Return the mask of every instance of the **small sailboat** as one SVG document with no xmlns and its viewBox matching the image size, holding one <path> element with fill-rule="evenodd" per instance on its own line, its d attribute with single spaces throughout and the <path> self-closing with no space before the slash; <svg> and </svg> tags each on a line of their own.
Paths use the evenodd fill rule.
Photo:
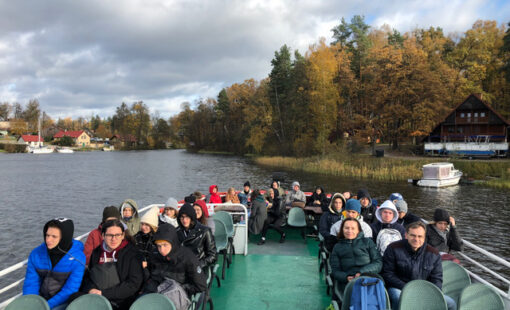
<svg viewBox="0 0 510 310">
<path fill-rule="evenodd" d="M 41 129 L 40 120 L 38 120 L 38 146 L 30 147 L 29 148 L 29 152 L 35 154 L 46 154 L 53 153 L 54 151 L 54 149 L 44 145 L 41 138 Z"/>
</svg>

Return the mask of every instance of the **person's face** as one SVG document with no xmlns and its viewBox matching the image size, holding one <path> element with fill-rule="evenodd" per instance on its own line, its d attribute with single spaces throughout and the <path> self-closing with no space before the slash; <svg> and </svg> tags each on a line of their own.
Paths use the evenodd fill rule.
<svg viewBox="0 0 510 310">
<path fill-rule="evenodd" d="M 336 212 L 340 212 L 342 210 L 343 202 L 341 198 L 336 198 L 334 201 L 334 208 Z"/>
<path fill-rule="evenodd" d="M 381 212 L 381 217 L 383 221 L 383 223 L 389 223 L 393 220 L 394 214 L 392 210 L 387 209 L 383 209 Z"/>
<path fill-rule="evenodd" d="M 145 223 L 141 223 L 141 230 L 143 234 L 148 234 L 151 230 L 151 229 L 150 225 L 149 225 Z"/>
<path fill-rule="evenodd" d="M 448 222 L 444 221 L 439 221 L 435 223 L 436 228 L 441 231 L 446 231 L 446 230 L 448 226 Z"/>
<path fill-rule="evenodd" d="M 165 215 L 171 218 L 174 218 L 176 213 L 175 209 L 171 208 L 169 208 L 165 210 Z"/>
<path fill-rule="evenodd" d="M 213 193 L 217 193 L 218 191 L 217 187 L 214 187 L 213 189 Z"/>
<path fill-rule="evenodd" d="M 197 219 L 200 219 L 202 217 L 203 213 L 201 207 L 197 205 L 194 205 L 194 209 L 196 213 Z"/>
<path fill-rule="evenodd" d="M 277 182 L 273 182 L 272 184 L 272 188 L 274 189 L 278 189 L 278 185 Z"/>
<path fill-rule="evenodd" d="M 235 193 L 236 192 L 232 189 L 229 189 L 228 191 L 229 195 L 234 195 Z"/>
<path fill-rule="evenodd" d="M 363 207 L 368 207 L 368 206 L 370 202 L 370 201 L 367 197 L 363 197 L 360 201 L 360 203 L 362 206 Z"/>
<path fill-rule="evenodd" d="M 407 212 L 398 212 L 399 216 L 399 219 L 401 219 L 405 217 L 406 213 Z"/>
<path fill-rule="evenodd" d="M 409 229 L 409 232 L 406 232 L 405 236 L 412 249 L 415 251 L 419 249 L 424 244 L 425 240 L 425 230 L 421 227 L 416 227 L 418 228 Z"/>
<path fill-rule="evenodd" d="M 269 192 L 271 198 L 274 199 L 274 192 L 275 191 L 271 190 Z"/>
<path fill-rule="evenodd" d="M 47 230 L 45 237 L 45 242 L 48 249 L 52 249 L 56 247 L 59 243 L 61 239 L 61 230 L 55 227 L 49 227 Z"/>
<path fill-rule="evenodd" d="M 190 227 L 191 219 L 190 217 L 185 214 L 183 214 L 179 216 L 181 223 L 185 228 L 189 228 Z"/>
<path fill-rule="evenodd" d="M 356 218 L 360 215 L 359 214 L 357 211 L 353 210 L 346 210 L 346 216 L 349 218 Z"/>
<path fill-rule="evenodd" d="M 343 228 L 343 233 L 345 238 L 351 240 L 356 238 L 359 232 L 359 230 L 358 225 L 354 222 L 356 221 L 346 221 Z"/>
<path fill-rule="evenodd" d="M 319 195 L 320 195 L 322 191 L 320 190 L 322 189 L 318 188 L 316 190 L 316 194 Z"/>
<path fill-rule="evenodd" d="M 343 195 L 346 200 L 351 198 L 350 192 L 344 192 Z"/>
<path fill-rule="evenodd" d="M 298 190 L 299 192 L 299 186 L 295 185 L 293 186 L 293 190 L 297 192 Z"/>
<path fill-rule="evenodd" d="M 162 256 L 166 256 L 170 253 L 172 249 L 172 245 L 169 242 L 165 241 L 160 241 L 156 243 L 156 244 L 158 251 Z"/>
<path fill-rule="evenodd" d="M 112 250 L 116 249 L 122 242 L 124 238 L 124 233 L 120 227 L 116 226 L 110 226 L 103 235 L 103 238 L 108 248 Z"/>
<path fill-rule="evenodd" d="M 245 192 L 249 192 L 250 188 L 249 186 L 244 186 L 244 190 Z"/>
<path fill-rule="evenodd" d="M 133 214 L 133 209 L 128 207 L 125 207 L 123 210 L 123 217 L 131 217 Z"/>
</svg>

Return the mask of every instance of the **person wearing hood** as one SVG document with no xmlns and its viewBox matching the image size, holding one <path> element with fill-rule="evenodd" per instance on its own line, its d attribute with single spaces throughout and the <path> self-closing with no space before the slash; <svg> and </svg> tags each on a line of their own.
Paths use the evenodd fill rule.
<svg viewBox="0 0 510 310">
<path fill-rule="evenodd" d="M 257 188 L 251 194 L 251 211 L 248 223 L 249 227 L 249 232 L 256 235 L 261 233 L 265 222 L 267 218 L 267 203 L 263 196 Z"/>
<path fill-rule="evenodd" d="M 408 212 L 408 206 L 406 201 L 404 200 L 395 200 L 395 203 L 394 203 L 399 215 L 397 222 L 398 223 L 402 225 L 404 227 L 409 224 L 417 221 L 421 221 L 421 219 L 417 216 L 410 212 Z"/>
<path fill-rule="evenodd" d="M 363 217 L 364 221 L 369 224 L 371 224 L 376 221 L 375 214 L 375 212 L 377 208 L 373 203 L 372 199 L 370 195 L 366 189 L 362 189 L 358 191 L 357 198 L 360 202 L 361 206 L 361 213 L 360 213 Z"/>
<path fill-rule="evenodd" d="M 308 205 L 310 205 L 314 207 L 321 207 L 322 212 L 328 212 L 329 205 L 328 202 L 325 191 L 324 191 L 323 187 L 319 186 L 318 185 L 308 201 Z"/>
<path fill-rule="evenodd" d="M 437 208 L 434 213 L 434 221 L 428 224 L 427 229 L 426 238 L 429 245 L 437 249 L 440 253 L 442 255 L 450 252 L 450 250 L 461 251 L 463 250 L 463 242 L 456 228 L 455 219 L 449 215 L 448 211 L 443 209 Z"/>
<path fill-rule="evenodd" d="M 382 265 L 382 258 L 373 241 L 369 238 L 365 238 L 359 221 L 354 218 L 346 218 L 342 223 L 338 237 L 339 241 L 335 245 L 330 257 L 331 267 L 333 278 L 338 281 L 339 287 L 339 291 L 343 292 L 345 287 L 348 282 L 364 273 L 370 273 L 377 274 L 381 271 Z"/>
<path fill-rule="evenodd" d="M 222 201 L 220 196 L 218 193 L 218 186 L 216 185 L 211 185 L 209 188 L 209 193 L 210 193 L 207 200 L 209 204 L 210 203 L 222 203 Z"/>
<path fill-rule="evenodd" d="M 191 204 L 185 203 L 180 209 L 178 217 L 179 226 L 177 230 L 177 235 L 182 246 L 188 247 L 198 258 L 200 267 L 203 269 L 215 263 L 217 258 L 216 247 L 213 234 L 209 228 L 201 224 L 197 219 L 195 210 Z"/>
<path fill-rule="evenodd" d="M 306 197 L 304 193 L 300 190 L 300 184 L 297 180 L 292 183 L 292 189 L 289 193 L 286 198 L 285 205 L 287 207 L 299 207 L 303 208 L 305 205 L 306 201 Z"/>
<path fill-rule="evenodd" d="M 269 228 L 273 228 L 275 230 L 281 235 L 280 239 L 280 243 L 284 242 L 286 237 L 285 233 L 281 228 L 282 220 L 283 220 L 281 212 L 280 205 L 279 192 L 271 187 L 267 192 L 268 196 L 266 199 L 268 204 L 267 209 L 267 217 L 264 223 L 261 234 L 261 239 L 258 243 L 258 245 L 264 244 L 266 240 L 266 235 Z"/>
<path fill-rule="evenodd" d="M 127 224 L 127 230 L 130 235 L 133 236 L 140 231 L 140 222 L 137 203 L 131 199 L 126 199 L 121 205 L 119 209 L 120 213 L 122 217 L 122 221 Z"/>
<path fill-rule="evenodd" d="M 210 218 L 208 209 L 206 204 L 204 200 L 196 200 L 193 205 L 194 208 L 196 213 L 197 219 L 201 224 L 210 228 L 214 236 L 215 230 L 215 226 L 214 219 Z"/>
<path fill-rule="evenodd" d="M 83 244 L 79 241 L 73 239 L 74 225 L 72 220 L 65 218 L 57 218 L 47 222 L 43 229 L 44 242 L 33 250 L 29 255 L 23 289 L 23 295 L 39 295 L 46 299 L 51 309 L 65 309 L 70 296 L 78 291 L 82 282 L 85 266 L 86 259 L 83 250 Z"/>
<path fill-rule="evenodd" d="M 276 191 L 278 191 L 278 196 L 280 199 L 281 200 L 283 199 L 285 195 L 285 191 L 281 186 L 279 181 L 275 180 L 274 179 L 271 183 L 270 188 L 271 188 Z"/>
<path fill-rule="evenodd" d="M 238 198 L 241 204 L 248 207 L 248 199 L 250 196 L 252 192 L 251 189 L 251 185 L 249 181 L 248 181 L 244 183 L 243 187 L 243 191 L 239 192 L 238 194 Z"/>
<path fill-rule="evenodd" d="M 144 293 L 158 293 L 158 286 L 167 279 L 172 279 L 178 282 L 184 289 L 189 297 L 197 293 L 206 291 L 207 287 L 206 273 L 202 268 L 197 258 L 189 248 L 181 246 L 176 229 L 173 226 L 167 225 L 161 228 L 154 236 L 157 252 L 153 253 L 150 257 L 148 268 L 150 276 L 146 282 L 144 289 Z"/>
<path fill-rule="evenodd" d="M 398 217 L 398 213 L 396 208 L 394 204 L 390 200 L 386 200 L 376 211 L 376 215 L 377 221 L 371 224 L 371 228 L 373 233 L 372 237 L 382 255 L 390 243 L 398 240 L 402 240 L 405 236 L 405 230 L 402 225 L 397 223 Z"/>
<path fill-rule="evenodd" d="M 80 291 L 74 298 L 84 294 L 97 294 L 106 297 L 112 305 L 113 309 L 128 309 L 140 291 L 144 280 L 144 274 L 142 266 L 142 257 L 140 253 L 136 248 L 132 237 L 126 233 L 127 231 L 123 223 L 118 220 L 109 220 L 102 226 L 103 244 L 94 249 L 91 256 L 88 270 L 86 271 Z"/>
<path fill-rule="evenodd" d="M 116 219 L 120 220 L 121 216 L 118 208 L 114 206 L 110 206 L 103 209 L 103 213 L 102 220 L 98 227 L 90 232 L 85 243 L 84 248 L 84 253 L 86 257 L 86 264 L 89 265 L 90 256 L 93 250 L 97 247 L 102 244 L 103 240 L 101 230 L 103 225 L 106 221 Z"/>
<path fill-rule="evenodd" d="M 144 269 L 147 267 L 147 263 L 149 256 L 155 249 L 153 235 L 157 232 L 159 224 L 159 218 L 158 220 L 159 211 L 159 207 L 154 206 L 145 213 L 140 219 L 141 223 L 141 228 L 139 232 L 134 236 L 136 246 L 144 258 L 142 263 Z"/>
<path fill-rule="evenodd" d="M 166 223 L 176 227 L 178 226 L 177 215 L 178 203 L 176 199 L 172 197 L 170 197 L 165 204 L 163 212 L 159 217 L 159 224 Z"/>
<path fill-rule="evenodd" d="M 341 220 L 342 212 L 346 204 L 346 201 L 342 194 L 336 192 L 332 197 L 328 207 L 328 210 L 321 215 L 319 226 L 319 232 L 325 240 L 325 244 L 328 249 L 332 249 L 337 240 L 336 234 L 330 234 L 331 227 L 336 223 Z"/>
<path fill-rule="evenodd" d="M 361 205 L 359 201 L 355 199 L 349 199 L 346 204 L 345 209 L 341 214 L 340 220 L 333 224 L 329 232 L 330 236 L 337 236 L 340 232 L 341 225 L 343 220 L 348 218 L 352 218 L 357 219 L 360 224 L 363 233 L 365 238 L 372 238 L 372 230 L 369 224 L 364 222 L 363 218 L 360 214 L 361 210 Z M 325 244 L 330 251 L 334 245 L 335 244 L 327 243 Z M 330 239 L 336 243 L 336 240 Z"/>
</svg>

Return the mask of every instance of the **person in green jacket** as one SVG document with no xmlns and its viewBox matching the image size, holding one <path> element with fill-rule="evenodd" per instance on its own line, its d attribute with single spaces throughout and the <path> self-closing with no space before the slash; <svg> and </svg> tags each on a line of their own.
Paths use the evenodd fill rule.
<svg viewBox="0 0 510 310">
<path fill-rule="evenodd" d="M 347 218 L 343 220 L 338 236 L 339 241 L 334 247 L 331 256 L 331 264 L 332 274 L 334 278 L 338 283 L 340 292 L 343 292 L 347 283 L 353 279 L 365 273 L 377 274 L 381 271 L 382 265 L 382 258 L 373 241 L 369 238 L 365 238 L 360 224 L 358 220 L 354 218 Z"/>
<path fill-rule="evenodd" d="M 121 213 L 122 220 L 127 226 L 127 230 L 131 236 L 135 236 L 140 230 L 141 224 L 138 212 L 138 208 L 137 204 L 134 200 L 130 199 L 126 199 L 119 208 L 120 215 Z"/>
</svg>

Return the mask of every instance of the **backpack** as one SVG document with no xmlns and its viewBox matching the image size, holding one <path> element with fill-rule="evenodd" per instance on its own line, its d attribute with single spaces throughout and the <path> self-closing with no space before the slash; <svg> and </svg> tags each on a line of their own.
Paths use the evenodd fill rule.
<svg viewBox="0 0 510 310">
<path fill-rule="evenodd" d="M 186 292 L 182 286 L 176 281 L 172 279 L 166 278 L 157 288 L 157 292 L 164 295 L 170 299 L 174 304 L 177 310 L 187 310 L 191 303 L 190 299 L 188 297 Z"/>
<path fill-rule="evenodd" d="M 384 285 L 382 280 L 378 278 L 358 278 L 354 284 L 351 297 L 349 310 L 386 310 L 386 295 Z"/>
<path fill-rule="evenodd" d="M 377 237 L 376 242 L 377 249 L 380 251 L 381 256 L 383 256 L 386 249 L 388 245 L 396 241 L 402 240 L 402 237 L 399 231 L 395 229 L 389 228 L 385 228 L 380 231 Z"/>
</svg>

